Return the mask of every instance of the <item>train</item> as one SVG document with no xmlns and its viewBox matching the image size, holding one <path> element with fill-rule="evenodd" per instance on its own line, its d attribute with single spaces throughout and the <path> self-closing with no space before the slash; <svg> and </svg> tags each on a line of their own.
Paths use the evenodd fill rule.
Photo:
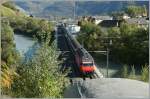
<svg viewBox="0 0 150 99">
<path fill-rule="evenodd" d="M 93 74 L 95 70 L 95 66 L 93 57 L 82 47 L 84 46 L 81 46 L 79 42 L 70 34 L 72 33 L 69 33 L 65 27 L 65 26 L 62 25 L 63 29 L 69 46 L 71 50 L 71 51 L 73 54 L 75 61 L 76 64 L 80 72 L 84 75 L 89 75 Z"/>
</svg>

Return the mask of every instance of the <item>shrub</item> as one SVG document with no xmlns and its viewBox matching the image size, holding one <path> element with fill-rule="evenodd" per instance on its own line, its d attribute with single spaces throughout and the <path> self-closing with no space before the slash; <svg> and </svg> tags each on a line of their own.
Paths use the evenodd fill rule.
<svg viewBox="0 0 150 99">
<path fill-rule="evenodd" d="M 128 76 L 128 66 L 126 65 L 124 65 L 122 71 L 122 76 L 123 78 L 127 78 Z"/>
<path fill-rule="evenodd" d="M 58 56 L 55 48 L 54 47 L 50 47 L 45 44 L 43 44 L 36 52 L 36 53 L 32 59 L 30 60 L 19 66 L 17 71 L 20 76 L 20 77 L 16 79 L 12 88 L 13 96 L 14 97 L 26 97 L 26 98 L 38 97 L 42 98 L 47 97 L 61 97 L 64 89 L 66 86 L 68 81 L 65 77 L 65 74 L 60 73 L 59 70 L 59 65 L 58 67 L 59 62 L 57 60 Z"/>
<path fill-rule="evenodd" d="M 145 65 L 144 68 L 142 65 L 141 76 L 141 80 L 147 82 L 149 81 L 149 67 Z"/>
<path fill-rule="evenodd" d="M 131 65 L 131 70 L 130 74 L 128 78 L 132 79 L 136 79 L 136 77 L 134 65 L 132 67 Z"/>
</svg>

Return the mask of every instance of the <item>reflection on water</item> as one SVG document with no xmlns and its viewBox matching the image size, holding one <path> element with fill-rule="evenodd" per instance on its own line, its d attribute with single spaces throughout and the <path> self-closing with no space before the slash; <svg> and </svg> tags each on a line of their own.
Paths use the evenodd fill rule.
<svg viewBox="0 0 150 99">
<path fill-rule="evenodd" d="M 33 53 L 34 51 L 35 53 L 35 49 L 36 49 L 38 45 L 34 39 L 32 38 L 27 37 L 22 35 L 16 34 L 15 33 L 14 37 L 16 45 L 17 52 L 18 50 L 22 57 L 23 55 L 31 57 Z"/>
</svg>

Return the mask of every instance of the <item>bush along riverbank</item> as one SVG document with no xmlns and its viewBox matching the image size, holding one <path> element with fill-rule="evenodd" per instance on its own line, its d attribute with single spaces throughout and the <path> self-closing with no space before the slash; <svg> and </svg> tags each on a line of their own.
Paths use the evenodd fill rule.
<svg viewBox="0 0 150 99">
<path fill-rule="evenodd" d="M 57 60 L 58 56 L 58 53 L 56 52 L 56 48 L 54 45 L 55 42 L 53 42 L 54 38 L 53 33 L 54 26 L 49 22 L 45 20 L 39 19 L 32 17 L 28 17 L 25 15 L 20 15 L 23 13 L 18 13 L 18 10 L 14 9 L 15 7 L 16 6 L 11 4 L 13 3 L 7 2 L 3 5 L 2 10 L 3 11 L 2 16 L 3 18 L 2 23 L 1 48 L 1 59 L 2 65 L 1 63 L 2 70 L 1 68 L 2 74 L 1 72 L 2 78 L 1 77 L 2 92 L 2 96 L 18 98 L 20 97 L 29 98 L 35 98 L 54 97 L 58 97 L 58 98 L 62 97 L 64 89 L 65 89 L 68 83 L 68 79 L 66 78 L 66 74 L 59 71 L 60 69 L 58 65 L 60 65 L 60 61 Z M 33 56 L 33 58 L 29 60 L 22 63 L 22 59 L 18 56 L 20 56 L 16 49 L 14 41 L 14 32 L 17 32 L 21 34 L 36 38 L 41 44 L 41 47 L 37 49 Z M 13 12 L 8 14 L 7 15 L 8 12 Z"/>
</svg>

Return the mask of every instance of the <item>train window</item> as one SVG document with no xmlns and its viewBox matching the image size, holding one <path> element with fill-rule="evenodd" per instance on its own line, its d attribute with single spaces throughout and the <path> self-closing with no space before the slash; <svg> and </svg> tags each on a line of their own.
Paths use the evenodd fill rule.
<svg viewBox="0 0 150 99">
<path fill-rule="evenodd" d="M 93 63 L 83 63 L 82 66 L 93 66 Z"/>
</svg>

